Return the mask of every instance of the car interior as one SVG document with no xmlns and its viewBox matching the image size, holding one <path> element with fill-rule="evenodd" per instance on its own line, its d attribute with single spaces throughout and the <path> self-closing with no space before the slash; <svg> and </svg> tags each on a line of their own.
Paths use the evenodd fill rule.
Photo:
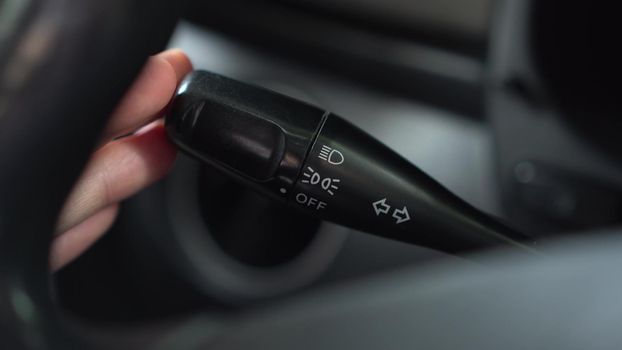
<svg viewBox="0 0 622 350">
<path fill-rule="evenodd" d="M 622 116 L 619 38 L 616 4 L 608 1 L 462 0 L 230 0 L 226 1 L 62 0 L 0 0 L 0 349 L 520 349 L 620 349 L 622 313 L 622 238 Z M 335 114 L 380 142 L 488 219 L 526 235 L 537 255 L 502 246 L 455 251 L 365 230 L 363 215 L 348 218 L 315 216 L 267 196 L 219 167 L 180 151 L 168 176 L 123 202 L 113 227 L 78 259 L 53 274 L 47 264 L 51 233 L 60 208 L 85 163 L 109 114 L 148 56 L 167 48 L 180 48 L 190 57 L 195 70 L 210 72 L 286 96 Z M 363 179 L 355 189 L 357 199 L 382 190 L 383 182 Z M 424 236 L 452 218 L 446 212 L 409 234 Z M 399 223 L 431 215 L 424 209 L 392 217 Z M 365 203 L 371 216 L 389 202 Z M 440 246 L 452 246 L 452 235 L 434 238 Z M 388 165 L 380 165 L 396 184 L 401 181 Z M 367 143 L 363 142 L 352 149 L 364 153 Z"/>
</svg>

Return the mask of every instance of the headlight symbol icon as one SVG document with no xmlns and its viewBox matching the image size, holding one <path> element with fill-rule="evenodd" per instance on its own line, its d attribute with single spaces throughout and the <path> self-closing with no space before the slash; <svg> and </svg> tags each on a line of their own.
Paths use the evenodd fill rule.
<svg viewBox="0 0 622 350">
<path fill-rule="evenodd" d="M 344 158 L 343 154 L 341 152 L 330 147 L 325 145 L 323 145 L 318 156 L 318 158 L 319 158 L 331 164 L 335 165 L 339 165 L 343 163 L 345 159 Z"/>
</svg>

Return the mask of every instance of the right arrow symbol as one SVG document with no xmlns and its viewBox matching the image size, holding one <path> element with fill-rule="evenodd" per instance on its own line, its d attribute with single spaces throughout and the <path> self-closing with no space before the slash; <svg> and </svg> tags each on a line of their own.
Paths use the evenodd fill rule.
<svg viewBox="0 0 622 350">
<path fill-rule="evenodd" d="M 405 205 L 402 210 L 395 209 L 392 216 L 396 219 L 396 224 L 398 224 L 409 221 L 410 217 L 407 209 Z"/>
<path fill-rule="evenodd" d="M 389 212 L 390 206 L 386 204 L 386 198 L 384 198 L 382 199 L 377 201 L 373 203 L 373 205 L 376 215 L 379 216 L 382 212 L 382 214 L 386 214 Z"/>
</svg>

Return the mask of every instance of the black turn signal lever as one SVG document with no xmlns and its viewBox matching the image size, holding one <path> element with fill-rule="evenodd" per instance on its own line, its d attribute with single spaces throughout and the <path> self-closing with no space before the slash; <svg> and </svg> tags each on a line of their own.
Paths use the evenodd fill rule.
<svg viewBox="0 0 622 350">
<path fill-rule="evenodd" d="M 527 252 L 533 252 L 533 241 L 528 237 L 512 230 L 460 199 L 412 164 L 363 131 L 336 115 L 286 96 L 261 88 L 242 83 L 210 72 L 194 71 L 183 80 L 171 104 L 166 120 L 168 135 L 179 148 L 199 160 L 215 167 L 244 184 L 292 207 L 296 207 L 315 217 L 369 233 L 454 254 L 467 253 L 471 251 L 498 246 L 511 246 Z"/>
</svg>

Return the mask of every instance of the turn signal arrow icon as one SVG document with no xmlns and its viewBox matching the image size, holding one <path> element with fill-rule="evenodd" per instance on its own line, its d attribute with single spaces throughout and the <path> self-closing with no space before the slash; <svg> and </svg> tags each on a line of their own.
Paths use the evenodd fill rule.
<svg viewBox="0 0 622 350">
<path fill-rule="evenodd" d="M 396 219 L 396 224 L 398 224 L 409 221 L 410 220 L 410 216 L 406 207 L 405 205 L 402 210 L 395 209 L 392 216 Z"/>
<path fill-rule="evenodd" d="M 389 211 L 391 207 L 387 204 L 386 203 L 386 198 L 384 198 L 380 200 L 373 203 L 373 205 L 376 215 L 378 216 L 381 214 L 387 214 Z"/>
</svg>

